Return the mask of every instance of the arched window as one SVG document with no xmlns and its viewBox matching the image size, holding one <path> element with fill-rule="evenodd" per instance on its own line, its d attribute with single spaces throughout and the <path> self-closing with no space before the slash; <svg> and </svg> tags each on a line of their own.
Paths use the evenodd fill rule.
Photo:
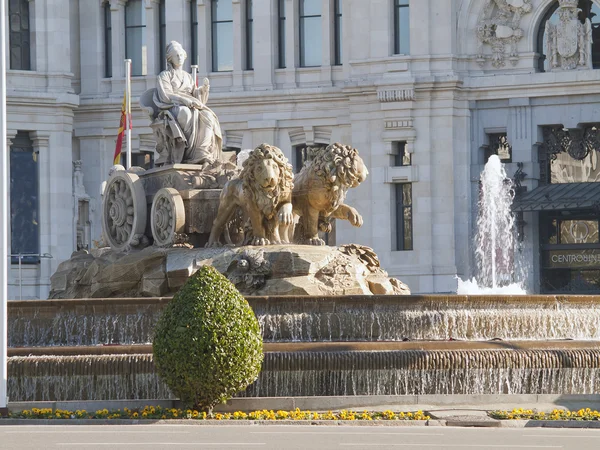
<svg viewBox="0 0 600 450">
<path fill-rule="evenodd" d="M 166 0 L 161 0 L 159 6 L 159 50 L 158 54 L 159 58 L 159 66 L 161 72 L 167 68 L 166 55 Z"/>
<path fill-rule="evenodd" d="M 105 78 L 112 78 L 112 27 L 111 14 L 110 3 L 106 2 L 103 6 L 104 18 L 104 54 L 105 58 L 104 62 L 105 68 Z"/>
<path fill-rule="evenodd" d="M 589 17 L 592 25 L 592 63 L 594 69 L 600 68 L 600 7 L 592 0 L 579 0 L 578 6 L 581 11 L 578 16 L 582 23 Z M 547 49 L 545 44 L 546 26 L 548 22 L 554 24 L 558 23 L 559 19 L 557 10 L 560 4 L 556 0 L 550 7 L 543 17 L 539 27 L 537 38 L 537 51 L 540 55 L 538 62 L 538 71 L 543 72 L 548 70 L 548 64 L 546 60 Z"/>
<path fill-rule="evenodd" d="M 29 0 L 14 0 L 8 2 L 9 24 L 10 62 L 10 69 L 15 70 L 31 70 L 30 51 L 30 41 Z"/>
<path fill-rule="evenodd" d="M 147 75 L 146 46 L 146 18 L 144 5 L 142 0 L 129 0 L 125 7 L 125 38 L 126 58 L 132 59 L 132 75 L 135 76 Z"/>
<path fill-rule="evenodd" d="M 22 258 L 22 263 L 39 263 L 40 244 L 39 215 L 39 177 L 38 156 L 33 147 L 29 132 L 19 131 L 13 140 L 10 152 L 10 198 L 11 242 L 11 255 L 26 254 L 33 255 Z M 18 263 L 18 257 L 12 257 L 12 263 Z"/>
<path fill-rule="evenodd" d="M 191 65 L 197 65 L 198 63 L 198 6 L 197 0 L 192 0 L 190 3 L 191 33 L 191 46 L 190 57 Z"/>
<path fill-rule="evenodd" d="M 232 0 L 212 0 L 211 10 L 212 22 L 212 70 L 216 72 L 233 70 L 233 17 Z"/>
</svg>

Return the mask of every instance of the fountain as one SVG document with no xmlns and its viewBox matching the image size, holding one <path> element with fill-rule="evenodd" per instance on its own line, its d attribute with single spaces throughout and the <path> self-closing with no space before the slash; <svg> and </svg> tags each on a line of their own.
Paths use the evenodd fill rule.
<svg viewBox="0 0 600 450">
<path fill-rule="evenodd" d="M 458 278 L 458 286 L 457 293 L 465 295 L 474 294 L 491 294 L 524 295 L 525 291 L 522 286 L 522 281 L 514 279 L 516 273 L 515 252 L 515 237 L 514 216 L 511 209 L 514 193 L 511 180 L 507 176 L 503 165 L 498 155 L 491 155 L 480 177 L 480 189 L 479 210 L 475 240 L 476 276 L 471 280 L 464 281 Z"/>
<path fill-rule="evenodd" d="M 331 230 L 330 216 L 360 226 L 363 220 L 358 211 L 343 202 L 347 191 L 364 180 L 369 173 L 356 149 L 339 144 L 309 151 L 311 159 L 293 179 L 291 167 L 279 149 L 265 143 L 247 154 L 243 170 L 228 161 L 195 161 L 204 154 L 220 155 L 220 127 L 210 110 L 202 112 L 213 126 L 209 141 L 215 148 L 169 148 L 184 144 L 164 128 L 166 110 L 154 106 L 155 92 L 142 94 L 141 104 L 149 110 L 162 159 L 173 164 L 147 171 L 117 167 L 104 188 L 104 238 L 112 248 L 77 254 L 62 264 L 52 278 L 52 300 L 8 302 L 8 395 L 12 401 L 35 401 L 167 399 L 173 396 L 154 371 L 151 344 L 155 325 L 170 297 L 200 265 L 210 264 L 226 275 L 247 298 L 259 321 L 265 344 L 265 359 L 260 377 L 239 396 L 267 397 L 458 394 L 588 394 L 600 392 L 600 296 L 498 295 L 516 292 L 513 220 L 510 210 L 512 191 L 499 158 L 491 156 L 482 175 L 482 196 L 477 237 L 478 274 L 471 282 L 459 282 L 459 292 L 474 286 L 480 295 L 406 295 L 409 288 L 383 271 L 372 249 L 354 244 L 327 248 L 318 233 Z M 243 215 L 230 215 L 233 205 L 254 218 L 251 228 Z M 264 177 L 253 186 L 256 195 L 240 195 L 259 176 Z M 199 90 L 204 105 L 208 96 L 208 79 Z M 290 230 L 293 213 L 300 217 L 296 230 Z M 190 92 L 198 92 L 192 79 L 187 82 Z M 229 246 L 217 248 L 222 236 Z"/>
</svg>

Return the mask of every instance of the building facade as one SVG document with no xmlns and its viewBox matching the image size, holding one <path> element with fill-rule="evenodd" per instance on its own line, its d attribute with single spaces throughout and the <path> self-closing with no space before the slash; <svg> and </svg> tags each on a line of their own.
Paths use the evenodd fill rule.
<svg viewBox="0 0 600 450">
<path fill-rule="evenodd" d="M 133 120 L 132 143 L 135 165 L 151 166 L 155 145 L 148 118 L 136 101 L 144 91 L 155 86 L 157 74 L 166 67 L 164 46 L 173 39 L 182 43 L 188 54 L 187 68 L 198 64 L 199 76 L 211 79 L 210 106 L 219 116 L 227 150 L 251 149 L 264 141 L 279 146 L 298 169 L 306 147 L 341 142 L 357 147 L 371 172 L 366 182 L 349 193 L 348 200 L 365 218 L 361 229 L 339 220 L 335 227 L 335 244 L 355 242 L 375 248 L 386 271 L 406 282 L 414 293 L 456 291 L 456 277 L 470 278 L 476 270 L 473 245 L 479 193 L 479 175 L 489 154 L 499 154 L 509 175 L 518 179 L 516 206 L 520 241 L 519 257 L 527 262 L 526 285 L 530 292 L 592 292 L 599 288 L 598 198 L 590 187 L 598 175 L 596 126 L 600 118 L 600 1 L 590 0 L 254 0 L 17 0 L 9 2 L 8 142 L 11 147 L 11 298 L 47 298 L 51 273 L 77 249 L 94 247 L 101 236 L 100 187 L 112 163 L 125 83 L 124 58 L 132 59 Z"/>
</svg>

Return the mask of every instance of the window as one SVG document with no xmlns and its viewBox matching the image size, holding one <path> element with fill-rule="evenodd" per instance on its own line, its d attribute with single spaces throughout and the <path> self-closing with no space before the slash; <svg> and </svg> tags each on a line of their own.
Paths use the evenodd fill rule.
<svg viewBox="0 0 600 450">
<path fill-rule="evenodd" d="M 106 2 L 103 6 L 104 14 L 104 53 L 105 77 L 108 78 L 112 77 L 112 27 L 111 14 L 110 3 Z"/>
<path fill-rule="evenodd" d="M 300 0 L 300 67 L 315 67 L 322 65 L 322 37 L 321 14 L 321 0 Z"/>
<path fill-rule="evenodd" d="M 393 160 L 392 165 L 397 167 L 404 166 L 411 166 L 411 155 L 408 151 L 406 142 L 392 142 L 393 150 Z"/>
<path fill-rule="evenodd" d="M 485 156 L 485 161 L 486 163 L 491 155 L 497 155 L 503 163 L 508 163 L 512 162 L 512 148 L 508 140 L 506 133 L 496 133 L 488 135 L 489 144 L 486 149 Z"/>
<path fill-rule="evenodd" d="M 166 13 L 165 6 L 166 0 L 161 0 L 159 7 L 159 50 L 158 54 L 159 60 L 159 66 L 161 71 L 166 70 L 167 66 L 166 57 Z"/>
<path fill-rule="evenodd" d="M 575 210 L 541 211 L 539 216 L 541 275 L 541 289 L 543 293 L 579 293 L 583 294 L 596 293 L 600 291 L 600 280 L 599 221 L 597 211 L 582 209 Z"/>
<path fill-rule="evenodd" d="M 600 164 L 598 164 L 599 152 L 600 124 L 591 124 L 576 128 L 567 129 L 562 126 L 555 126 L 543 127 L 543 144 L 539 149 L 540 179 L 540 184 L 556 184 L 590 182 L 600 182 Z"/>
<path fill-rule="evenodd" d="M 395 193 L 396 219 L 396 251 L 406 251 L 413 250 L 412 219 L 412 184 L 408 183 L 394 184 Z"/>
<path fill-rule="evenodd" d="M 197 0 L 193 0 L 190 2 L 191 32 L 191 65 L 198 65 L 198 15 L 197 17 L 198 9 Z"/>
<path fill-rule="evenodd" d="M 600 68 L 600 7 L 595 4 L 593 0 L 579 0 L 578 7 L 580 9 L 579 16 L 581 23 L 585 23 L 585 20 L 589 18 L 592 25 L 592 65 L 594 69 Z M 538 69 L 541 73 L 549 69 L 549 62 L 547 61 L 546 34 L 546 23 L 558 24 L 559 20 L 558 2 L 554 2 L 550 7 L 544 16 L 539 27 L 537 41 L 537 52 L 540 56 L 538 62 Z"/>
<path fill-rule="evenodd" d="M 394 54 L 410 54 L 410 33 L 409 10 L 409 0 L 394 0 Z"/>
<path fill-rule="evenodd" d="M 141 167 L 147 170 L 154 168 L 154 152 L 144 151 L 138 152 L 132 152 L 132 167 Z M 125 154 L 121 155 L 126 158 Z"/>
<path fill-rule="evenodd" d="M 27 132 L 18 132 L 10 149 L 10 203 L 11 225 L 11 254 L 15 255 L 22 254 L 32 254 L 37 256 L 23 257 L 23 263 L 36 263 L 40 260 L 38 256 L 40 252 L 39 241 L 39 194 L 38 161 L 37 154 L 33 148 L 32 142 Z M 12 263 L 18 263 L 18 257 L 12 257 Z"/>
<path fill-rule="evenodd" d="M 212 20 L 212 59 L 213 71 L 233 71 L 233 27 L 232 4 L 232 0 L 212 0 L 212 8 L 211 12 Z"/>
<path fill-rule="evenodd" d="M 279 58 L 278 65 L 279 68 L 286 68 L 286 57 L 285 48 L 286 44 L 285 33 L 286 15 L 285 6 L 286 0 L 278 0 L 278 60 Z"/>
<path fill-rule="evenodd" d="M 10 52 L 10 69 L 17 70 L 31 70 L 30 51 L 29 5 L 29 0 L 12 0 L 8 2 L 9 4 L 9 30 Z"/>
<path fill-rule="evenodd" d="M 246 0 L 246 70 L 253 70 L 253 0 Z"/>
<path fill-rule="evenodd" d="M 295 173 L 299 173 L 305 164 L 308 158 L 308 153 L 309 147 L 305 144 L 301 144 L 293 147 L 293 160 L 292 164 Z"/>
<path fill-rule="evenodd" d="M 145 9 L 142 0 L 129 0 L 125 6 L 125 36 L 126 58 L 132 60 L 132 76 L 139 76 L 147 74 L 146 49 L 145 29 L 146 25 Z"/>
<path fill-rule="evenodd" d="M 334 34 L 335 32 L 334 41 L 334 65 L 342 65 L 342 0 L 334 0 Z"/>
</svg>

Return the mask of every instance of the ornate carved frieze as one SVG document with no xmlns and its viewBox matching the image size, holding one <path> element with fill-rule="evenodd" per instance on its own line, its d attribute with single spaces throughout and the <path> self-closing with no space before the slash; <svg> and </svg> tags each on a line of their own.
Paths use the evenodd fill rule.
<svg viewBox="0 0 600 450">
<path fill-rule="evenodd" d="M 399 120 L 386 120 L 385 123 L 385 128 L 388 129 L 400 129 L 407 128 L 412 129 L 413 127 L 413 120 L 411 119 L 401 119 Z"/>
<path fill-rule="evenodd" d="M 581 10 L 578 6 L 578 0 L 559 0 L 559 7 L 557 11 L 559 19 L 558 23 L 551 23 L 549 20 L 546 24 L 545 42 L 547 50 L 548 70 L 552 71 L 559 70 L 571 70 L 581 68 L 588 69 L 592 69 L 592 27 L 590 19 L 586 18 L 583 24 L 578 17 Z"/>
<path fill-rule="evenodd" d="M 479 43 L 477 62 L 483 67 L 487 60 L 491 60 L 494 67 L 500 68 L 505 66 L 507 54 L 510 62 L 515 66 L 518 60 L 517 44 L 524 34 L 523 30 L 520 26 L 520 22 L 523 15 L 529 13 L 532 9 L 531 0 L 487 0 L 478 22 L 476 33 Z M 491 46 L 491 55 L 483 53 L 486 45 Z"/>
<path fill-rule="evenodd" d="M 415 101 L 415 96 L 414 89 L 389 89 L 387 90 L 382 90 L 377 92 L 378 100 L 383 103 L 386 102 Z"/>
</svg>

